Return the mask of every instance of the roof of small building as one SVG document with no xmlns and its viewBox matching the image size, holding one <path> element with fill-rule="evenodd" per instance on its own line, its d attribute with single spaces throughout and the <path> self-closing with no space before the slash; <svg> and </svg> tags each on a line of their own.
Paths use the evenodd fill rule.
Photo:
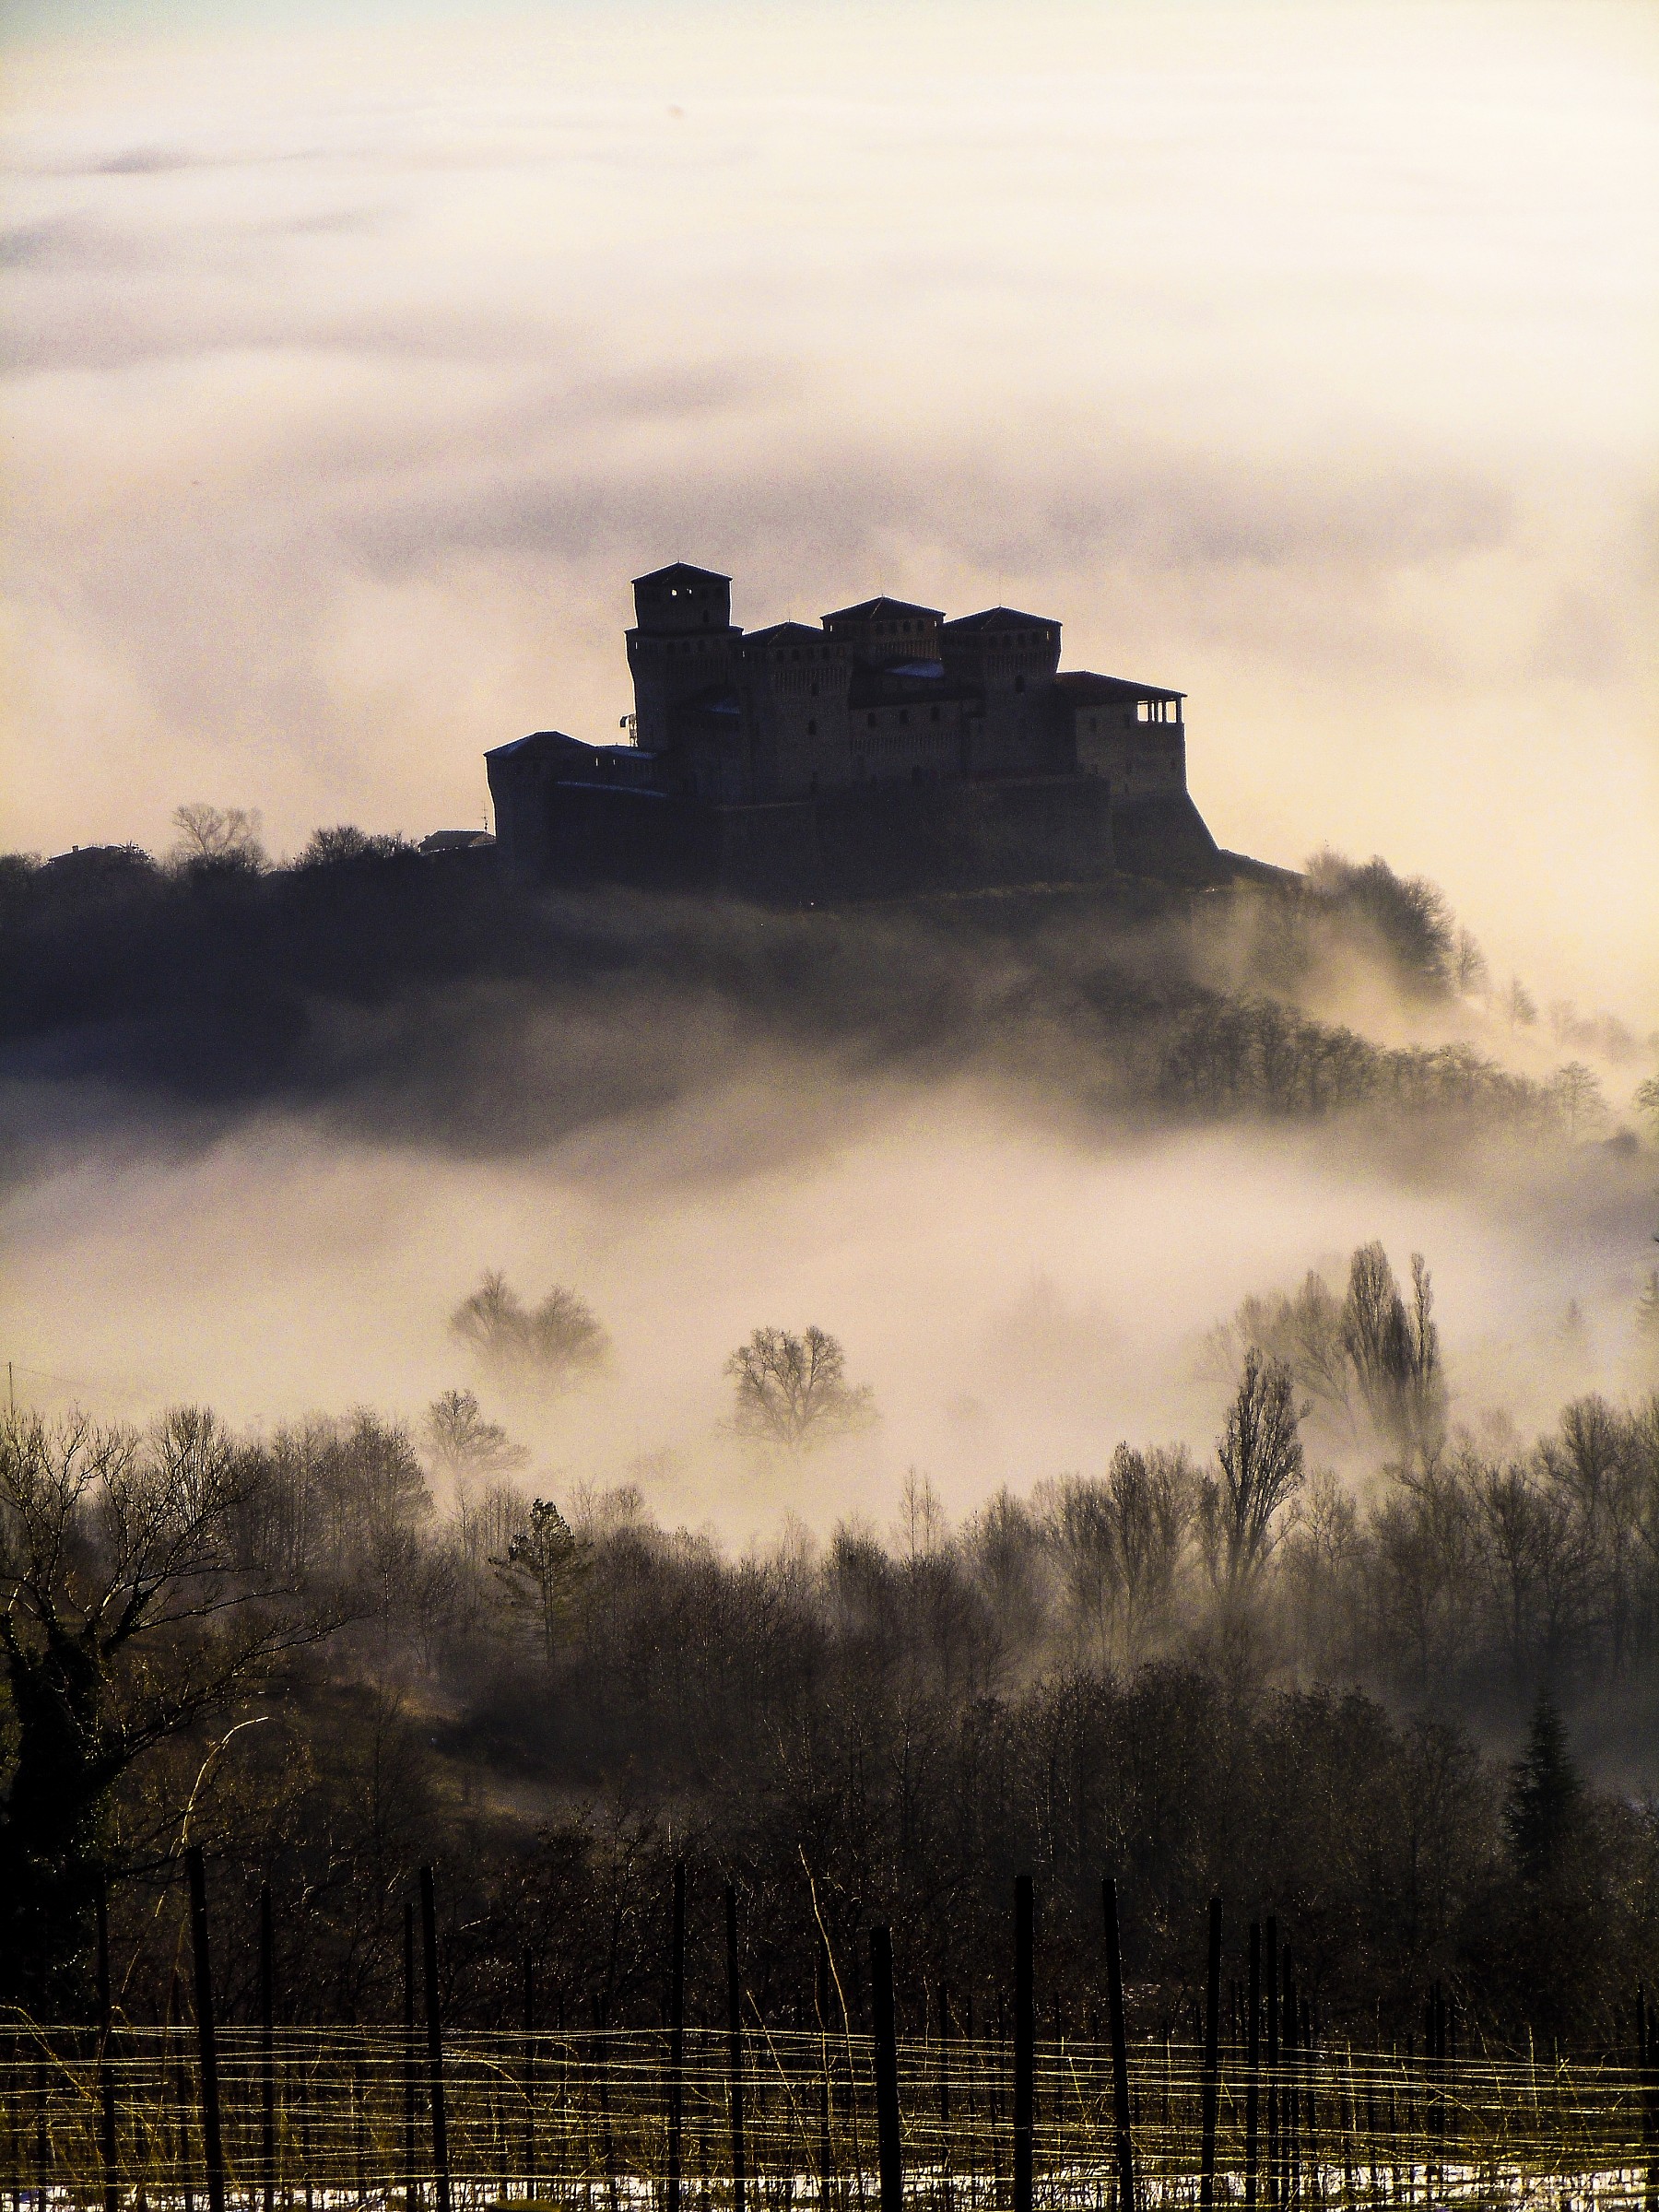
<svg viewBox="0 0 1659 2212">
<path fill-rule="evenodd" d="M 1035 628 L 1039 627 L 1058 630 L 1062 625 L 1054 618 L 1023 612 L 1001 605 L 948 621 L 944 627 L 949 632 L 982 632 Z"/>
<path fill-rule="evenodd" d="M 644 584 L 702 582 L 729 584 L 733 580 L 727 575 L 682 561 L 675 561 L 662 568 L 633 579 L 634 585 Z"/>
<path fill-rule="evenodd" d="M 906 602 L 882 594 L 867 600 L 824 615 L 821 619 L 824 626 L 841 621 L 874 621 L 910 617 L 944 621 L 943 610 Z"/>
<path fill-rule="evenodd" d="M 1181 700 L 1187 695 L 1183 692 L 1124 679 L 1111 677 L 1086 671 L 1069 671 L 1055 677 L 1056 687 L 1077 701 L 1092 700 L 1119 702 L 1135 700 Z"/>
<path fill-rule="evenodd" d="M 556 730 L 535 732 L 487 750 L 486 759 L 508 758 L 530 748 L 551 750 L 558 747 L 577 747 L 587 749 L 581 741 Z"/>
<path fill-rule="evenodd" d="M 746 632 L 742 637 L 745 649 L 757 644 L 775 645 L 792 642 L 807 643 L 821 649 L 826 642 L 824 631 L 792 619 L 768 627 Z"/>
</svg>

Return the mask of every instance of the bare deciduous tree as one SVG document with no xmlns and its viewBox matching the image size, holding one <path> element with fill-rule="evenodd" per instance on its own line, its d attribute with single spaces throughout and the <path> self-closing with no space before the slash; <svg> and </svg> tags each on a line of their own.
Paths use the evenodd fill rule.
<svg viewBox="0 0 1659 2212">
<path fill-rule="evenodd" d="M 431 1403 L 422 1426 L 432 1460 L 441 1472 L 461 1482 L 481 1476 L 512 1473 L 526 1465 L 530 1455 L 526 1448 L 511 1441 L 504 1427 L 485 1418 L 478 1398 L 473 1392 L 451 1389 Z"/>
<path fill-rule="evenodd" d="M 1354 1252 L 1342 1318 L 1342 1338 L 1368 1411 L 1380 1430 L 1407 1457 L 1426 1462 L 1439 1450 L 1445 1433 L 1446 1393 L 1437 1325 L 1432 1319 L 1432 1282 L 1421 1254 L 1411 1255 L 1413 1301 L 1407 1310 L 1382 1243 L 1374 1241 Z"/>
<path fill-rule="evenodd" d="M 58 1992 L 82 1936 L 79 1920 L 107 1848 L 106 1814 L 114 1786 L 147 1753 L 258 1688 L 278 1653 L 325 1625 L 298 1610 L 262 1565 L 239 1559 L 237 1520 L 255 1469 L 209 1412 L 182 1407 L 165 1417 L 147 1437 L 127 1427 L 100 1427 L 77 1413 L 53 1423 L 23 1411 L 0 1416 L 0 1663 L 9 1697 L 13 1755 L 0 1818 L 0 1890 L 6 1979 L 38 1965 L 41 1995 Z"/>
<path fill-rule="evenodd" d="M 800 1337 L 779 1328 L 759 1328 L 728 1358 L 724 1371 L 735 1382 L 735 1407 L 731 1427 L 738 1433 L 797 1453 L 868 1426 L 877 1418 L 871 1387 L 849 1385 L 845 1378 L 845 1355 L 840 1341 L 817 1326 L 809 1326 Z"/>
<path fill-rule="evenodd" d="M 1260 1356 L 1253 1348 L 1246 1354 L 1243 1371 L 1217 1448 L 1221 1479 L 1207 1481 L 1200 1503 L 1200 1527 L 1210 1572 L 1218 1586 L 1233 1593 L 1257 1580 L 1277 1541 L 1277 1518 L 1301 1485 L 1303 1463 L 1293 1376 L 1284 1363 Z"/>
<path fill-rule="evenodd" d="M 609 1336 L 588 1305 L 573 1291 L 556 1285 L 534 1310 L 527 1308 L 499 1271 L 490 1271 L 452 1316 L 451 1332 L 472 1347 L 483 1364 L 503 1382 L 559 1392 L 605 1366 L 609 1357 Z"/>
<path fill-rule="evenodd" d="M 1569 1142 L 1575 1143 L 1606 1125 L 1609 1114 L 1600 1080 L 1584 1063 L 1573 1060 L 1556 1070 L 1546 1087 L 1547 1096 Z"/>
<path fill-rule="evenodd" d="M 178 833 L 171 858 L 180 866 L 205 865 L 256 871 L 265 866 L 266 857 L 261 841 L 261 817 L 257 810 L 219 807 L 195 801 L 176 807 L 171 819 Z"/>
</svg>

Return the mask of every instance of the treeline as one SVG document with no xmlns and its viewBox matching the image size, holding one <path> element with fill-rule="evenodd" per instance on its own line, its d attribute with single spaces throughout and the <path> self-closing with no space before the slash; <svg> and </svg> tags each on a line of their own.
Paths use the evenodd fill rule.
<svg viewBox="0 0 1659 2212">
<path fill-rule="evenodd" d="M 1594 1137 L 1615 1126 L 1596 1077 L 1574 1060 L 1543 1084 L 1514 1076 L 1471 1044 L 1394 1050 L 1299 1008 L 1298 995 L 1363 961 L 1409 998 L 1451 1001 L 1478 958 L 1430 885 L 1324 857 L 1306 880 L 1195 894 L 1126 881 L 1115 890 L 918 902 L 914 908 L 796 913 L 629 894 L 532 895 L 502 881 L 488 851 L 433 855 L 344 830 L 320 833 L 294 865 L 265 867 L 245 841 L 161 867 L 129 849 L 0 863 L 0 1056 L 19 1074 L 92 1083 L 170 1106 L 226 1112 L 275 1100 L 319 1108 L 343 1121 L 495 1146 L 530 1142 L 624 1109 L 633 1113 L 727 1078 L 758 1049 L 819 1050 L 920 1077 L 979 1067 L 1104 1110 L 1184 1117 L 1377 1115 Z M 600 1034 L 606 1051 L 560 1049 Z"/>
<path fill-rule="evenodd" d="M 528 1951 L 551 2018 L 643 2023 L 659 2018 L 667 1867 L 686 1855 L 702 1900 L 696 2003 L 719 2018 L 716 1884 L 741 1882 L 757 2004 L 780 2023 L 807 2000 L 818 1925 L 853 1961 L 871 1921 L 893 1925 L 911 2023 L 941 1983 L 984 2025 L 1005 2008 L 1008 1884 L 1022 1868 L 1040 1880 L 1043 1985 L 1075 2027 L 1096 2003 L 1098 1880 L 1117 1876 L 1140 2021 L 1183 2021 L 1206 1897 L 1280 1917 L 1324 2019 L 1369 2034 L 1410 2032 L 1426 1983 L 1441 1981 L 1482 2034 L 1608 2038 L 1633 1979 L 1659 1971 L 1659 1820 L 1653 1804 L 1593 1789 L 1571 1744 L 1595 1704 L 1651 1701 L 1659 1668 L 1659 1409 L 1581 1401 L 1536 1444 L 1496 1453 L 1465 1439 L 1400 1461 L 1364 1506 L 1302 1475 L 1289 1368 L 1253 1347 L 1214 1455 L 1120 1446 L 1105 1472 L 996 1496 L 956 1528 L 916 1477 L 888 1537 L 854 1524 L 733 1559 L 705 1537 L 657 1526 L 631 1490 L 539 1500 L 480 1477 L 441 1510 L 410 1433 L 366 1411 L 241 1441 L 203 1413 L 177 1413 L 147 1436 L 13 1418 L 0 1441 L 6 1582 L 0 1889 L 7 1994 L 61 2016 L 85 2005 L 93 1887 L 109 1880 L 124 2004 L 138 2018 L 166 2013 L 181 1953 L 180 1852 L 196 1841 L 212 1857 L 229 2018 L 249 2006 L 258 1884 L 276 1894 L 284 2006 L 297 2018 L 394 2018 L 409 1870 L 440 1867 L 453 2019 L 512 2020 Z M 1519 1763 L 1480 1749 L 1467 1702 L 1498 1696 L 1532 1728 Z"/>
</svg>

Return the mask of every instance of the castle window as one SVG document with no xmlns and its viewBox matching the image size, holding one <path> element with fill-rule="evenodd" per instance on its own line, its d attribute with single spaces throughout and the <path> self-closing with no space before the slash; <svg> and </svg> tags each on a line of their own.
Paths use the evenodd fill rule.
<svg viewBox="0 0 1659 2212">
<path fill-rule="evenodd" d="M 939 709 L 935 706 L 930 710 L 930 720 L 935 724 L 940 720 Z"/>
<path fill-rule="evenodd" d="M 1014 681 L 1014 688 L 1016 692 L 1023 692 L 1025 686 L 1025 679 L 1023 675 L 1017 675 Z"/>
<path fill-rule="evenodd" d="M 872 712 L 867 716 L 867 726 L 873 729 L 877 726 L 877 718 L 876 713 Z"/>
<path fill-rule="evenodd" d="M 806 724 L 806 735 L 817 735 L 817 725 L 816 719 L 809 719 Z"/>
<path fill-rule="evenodd" d="M 908 725 L 909 717 L 907 709 L 901 708 L 899 712 L 899 721 L 901 725 Z"/>
</svg>

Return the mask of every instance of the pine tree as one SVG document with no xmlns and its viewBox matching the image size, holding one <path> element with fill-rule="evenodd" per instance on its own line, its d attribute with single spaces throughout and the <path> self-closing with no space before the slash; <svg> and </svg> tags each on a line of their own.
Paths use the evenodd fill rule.
<svg viewBox="0 0 1659 2212">
<path fill-rule="evenodd" d="M 1559 1870 L 1575 1830 L 1583 1793 L 1583 1781 L 1571 1757 L 1563 1722 L 1547 1688 L 1541 1688 L 1533 1712 L 1526 1752 L 1512 1771 L 1504 1818 L 1507 1838 L 1518 1873 L 1528 1885 L 1542 1886 Z"/>
</svg>

